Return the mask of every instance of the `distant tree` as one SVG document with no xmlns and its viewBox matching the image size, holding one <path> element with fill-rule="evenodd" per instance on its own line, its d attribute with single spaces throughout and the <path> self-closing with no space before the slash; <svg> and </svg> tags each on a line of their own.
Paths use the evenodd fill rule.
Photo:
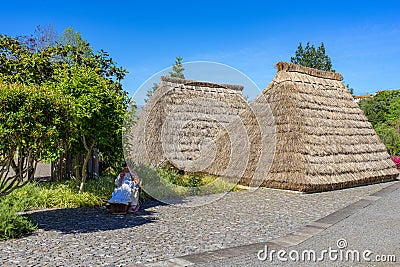
<svg viewBox="0 0 400 267">
<path fill-rule="evenodd" d="M 377 125 L 378 123 L 382 123 L 393 122 L 396 116 L 392 114 L 399 114 L 400 110 L 400 106 L 397 105 L 397 103 L 400 103 L 400 90 L 387 90 L 378 92 L 375 96 L 363 99 L 359 103 L 359 105 L 364 112 L 373 126 Z M 396 117 L 399 118 L 399 116 Z"/>
<path fill-rule="evenodd" d="M 153 83 L 153 87 L 149 88 L 146 94 L 145 102 L 147 103 L 148 101 L 157 89 L 158 89 L 159 85 L 158 83 Z"/>
<path fill-rule="evenodd" d="M 75 31 L 72 27 L 68 27 L 66 28 L 65 28 L 59 40 L 59 43 L 63 46 L 71 46 L 75 48 L 85 56 L 89 56 L 94 52 L 87 41 L 83 39 L 80 33 Z"/>
<path fill-rule="evenodd" d="M 300 41 L 298 48 L 295 53 L 295 56 L 290 58 L 292 63 L 321 70 L 334 72 L 335 71 L 332 67 L 332 63 L 330 57 L 326 53 L 325 47 L 323 41 L 318 48 L 315 48 L 314 45 L 310 45 L 310 42 L 307 42 L 306 46 L 303 48 L 302 44 Z M 354 97 L 354 89 L 348 83 L 346 86 L 353 97 Z"/>
<path fill-rule="evenodd" d="M 177 56 L 174 65 L 172 67 L 172 71 L 169 72 L 169 76 L 172 77 L 178 78 L 185 79 L 185 77 L 183 73 L 184 69 L 181 62 L 182 60 L 183 59 L 179 56 Z"/>
<path fill-rule="evenodd" d="M 354 88 L 351 87 L 350 84 L 348 84 L 347 82 L 346 87 L 350 93 L 353 97 L 354 98 L 355 97 L 354 92 Z M 343 82 L 344 84 L 344 81 Z"/>
<path fill-rule="evenodd" d="M 295 56 L 290 58 L 292 63 L 308 67 L 326 71 L 333 71 L 330 57 L 326 53 L 323 41 L 320 46 L 316 49 L 314 45 L 310 45 L 308 41 L 304 49 L 300 41 L 298 48 L 295 53 Z"/>
<path fill-rule="evenodd" d="M 184 69 L 183 65 L 182 64 L 182 59 L 179 55 L 178 58 L 177 56 L 175 62 L 172 66 L 172 71 L 169 71 L 169 76 L 172 77 L 178 78 L 185 79 L 185 77 L 183 73 Z M 147 90 L 145 101 L 147 103 L 148 101 L 157 89 L 159 86 L 159 84 L 155 83 L 153 83 L 153 86 Z"/>
</svg>

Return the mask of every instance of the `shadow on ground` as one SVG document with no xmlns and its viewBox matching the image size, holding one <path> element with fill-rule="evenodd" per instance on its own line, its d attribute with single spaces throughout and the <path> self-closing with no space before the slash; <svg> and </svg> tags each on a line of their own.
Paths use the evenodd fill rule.
<svg viewBox="0 0 400 267">
<path fill-rule="evenodd" d="M 35 211 L 30 212 L 26 215 L 32 219 L 38 225 L 38 229 L 59 231 L 66 234 L 77 233 L 86 233 L 136 227 L 144 224 L 151 223 L 157 220 L 153 212 L 147 211 L 147 208 L 151 207 L 151 204 L 144 205 L 139 212 L 123 215 L 113 215 L 110 210 L 105 208 L 82 208 L 60 209 L 54 209 Z"/>
</svg>

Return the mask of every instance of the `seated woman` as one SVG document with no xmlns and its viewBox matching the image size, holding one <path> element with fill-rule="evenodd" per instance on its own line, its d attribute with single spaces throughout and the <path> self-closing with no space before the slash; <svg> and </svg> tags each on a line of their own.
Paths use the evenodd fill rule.
<svg viewBox="0 0 400 267">
<path fill-rule="evenodd" d="M 139 193 L 140 187 L 138 175 L 135 171 L 131 171 L 126 163 L 123 166 L 124 169 L 115 180 L 116 187 L 113 193 L 111 199 L 107 202 L 112 203 L 119 203 L 128 205 L 128 212 L 134 212 L 138 211 L 140 206 L 139 203 Z"/>
</svg>

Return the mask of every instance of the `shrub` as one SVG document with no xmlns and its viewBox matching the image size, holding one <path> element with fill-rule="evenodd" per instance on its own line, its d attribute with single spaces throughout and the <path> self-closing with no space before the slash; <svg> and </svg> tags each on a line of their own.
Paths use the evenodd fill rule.
<svg viewBox="0 0 400 267">
<path fill-rule="evenodd" d="M 15 189 L 23 187 L 28 182 L 33 180 L 34 169 L 38 161 L 45 159 L 55 159 L 62 153 L 62 149 L 73 129 L 70 114 L 72 114 L 71 101 L 69 97 L 63 96 L 61 92 L 44 87 L 25 86 L 20 84 L 5 84 L 0 81 L 0 182 L 0 196 L 9 194 Z M 14 177 L 10 175 L 6 176 L 7 171 L 10 169 L 10 164 L 15 173 Z M 24 168 L 17 167 L 24 166 Z"/>
<path fill-rule="evenodd" d="M 138 174 L 143 180 L 143 188 L 146 193 L 142 195 L 148 199 L 154 197 L 158 198 L 159 200 L 183 197 L 187 196 L 211 194 L 239 190 L 238 186 L 217 177 L 200 173 L 180 174 L 172 165 L 168 164 L 163 168 L 154 168 L 143 165 L 139 165 L 135 169 Z"/>
<path fill-rule="evenodd" d="M 26 234 L 33 232 L 37 227 L 30 219 L 24 216 L 17 215 L 17 208 L 9 203 L 8 201 L 0 201 L 0 240 L 4 240 L 12 238 L 16 238 L 21 237 Z"/>
<path fill-rule="evenodd" d="M 71 180 L 59 182 L 33 182 L 15 191 L 9 195 L 3 198 L 13 205 L 18 211 L 41 208 L 69 208 L 92 207 L 98 207 L 103 206 L 106 201 L 111 197 L 112 192 L 115 187 L 113 177 L 102 177 L 97 181 L 89 181 L 87 184 L 86 191 L 80 194 L 77 193 L 77 189 L 78 185 L 75 180 Z"/>
</svg>

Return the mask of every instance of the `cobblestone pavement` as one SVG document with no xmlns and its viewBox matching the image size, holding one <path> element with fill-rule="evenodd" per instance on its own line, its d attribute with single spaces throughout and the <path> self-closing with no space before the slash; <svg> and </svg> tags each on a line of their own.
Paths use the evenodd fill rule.
<svg viewBox="0 0 400 267">
<path fill-rule="evenodd" d="M 322 193 L 304 194 L 288 191 L 260 188 L 255 191 L 245 191 L 230 193 L 207 205 L 195 207 L 180 207 L 176 205 L 165 205 L 155 202 L 144 203 L 140 212 L 127 215 L 112 215 L 106 208 L 90 209 L 53 209 L 28 212 L 28 216 L 38 223 L 38 230 L 33 234 L 22 238 L 0 242 L 0 265 L 5 266 L 131 266 L 136 264 L 154 262 L 180 256 L 259 242 L 263 242 L 283 236 L 308 223 L 323 217 L 383 188 L 393 183 L 383 183 Z"/>
<path fill-rule="evenodd" d="M 400 181 L 394 184 L 344 208 L 309 224 L 305 227 L 297 228 L 295 232 L 278 239 L 263 243 L 258 243 L 197 254 L 193 254 L 173 259 L 145 264 L 150 267 L 173 266 L 179 263 L 183 263 L 187 266 L 193 265 L 201 267 L 234 266 L 240 267 L 245 266 L 257 267 L 274 266 L 296 267 L 301 266 L 305 267 L 360 266 L 400 266 Z M 281 251 L 278 257 L 277 251 Z"/>
</svg>

